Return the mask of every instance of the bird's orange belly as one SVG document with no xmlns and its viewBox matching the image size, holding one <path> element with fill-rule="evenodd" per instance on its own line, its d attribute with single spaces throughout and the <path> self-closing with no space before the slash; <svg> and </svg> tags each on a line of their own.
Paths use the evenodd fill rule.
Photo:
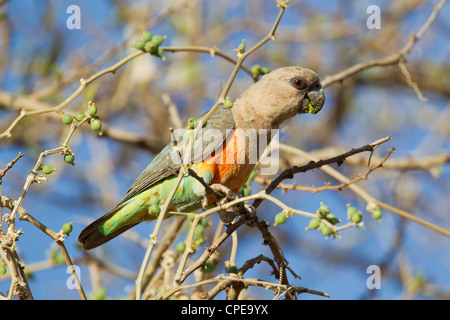
<svg viewBox="0 0 450 320">
<path fill-rule="evenodd" d="M 247 181 L 255 166 L 255 163 L 250 163 L 248 159 L 249 149 L 248 145 L 246 146 L 239 146 L 237 142 L 238 140 L 235 135 L 233 139 L 229 139 L 228 143 L 224 143 L 222 150 L 212 154 L 211 157 L 205 160 L 205 164 L 212 166 L 214 174 L 211 184 L 218 183 L 223 185 L 237 193 L 244 183 Z"/>
<path fill-rule="evenodd" d="M 248 179 L 250 175 L 253 170 L 255 165 L 243 164 L 237 164 L 231 165 L 223 164 L 219 164 L 216 170 L 212 183 L 219 183 L 225 186 L 233 191 L 237 193 L 242 186 Z"/>
</svg>

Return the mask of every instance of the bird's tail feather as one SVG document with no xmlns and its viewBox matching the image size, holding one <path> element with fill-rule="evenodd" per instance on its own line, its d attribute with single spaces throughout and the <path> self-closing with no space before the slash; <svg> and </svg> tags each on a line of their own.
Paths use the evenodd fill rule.
<svg viewBox="0 0 450 320">
<path fill-rule="evenodd" d="M 97 247 L 112 239 L 134 226 L 142 221 L 131 221 L 127 223 L 114 228 L 109 232 L 105 234 L 103 227 L 107 221 L 111 219 L 123 206 L 118 206 L 109 212 L 86 227 L 79 235 L 78 240 L 82 245 L 82 250 L 89 250 Z"/>
</svg>

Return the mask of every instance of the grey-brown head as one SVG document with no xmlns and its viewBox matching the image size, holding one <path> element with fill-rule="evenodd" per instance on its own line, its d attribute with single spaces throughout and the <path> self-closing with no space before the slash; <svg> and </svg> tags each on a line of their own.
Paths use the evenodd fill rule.
<svg viewBox="0 0 450 320">
<path fill-rule="evenodd" d="M 235 120 L 238 127 L 261 129 L 274 129 L 279 127 L 282 123 L 300 113 L 310 113 L 315 114 L 319 112 L 324 104 L 325 98 L 323 90 L 318 75 L 313 71 L 309 69 L 295 66 L 290 66 L 277 69 L 264 76 L 256 83 L 247 89 L 236 101 L 232 109 Z"/>
</svg>

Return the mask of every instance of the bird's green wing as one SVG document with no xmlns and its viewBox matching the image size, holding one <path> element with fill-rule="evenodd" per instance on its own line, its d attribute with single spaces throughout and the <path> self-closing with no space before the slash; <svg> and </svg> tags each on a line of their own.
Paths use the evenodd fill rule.
<svg viewBox="0 0 450 320">
<path fill-rule="evenodd" d="M 173 142 L 170 142 L 153 160 L 141 174 L 137 178 L 128 190 L 126 195 L 117 206 L 119 206 L 150 187 L 170 176 L 178 174 L 181 165 L 179 161 L 173 161 L 171 155 L 174 150 Z M 226 138 L 227 129 L 235 129 L 235 123 L 230 109 L 223 109 L 219 108 L 210 117 L 203 126 L 201 138 L 202 138 L 202 150 L 207 150 L 207 152 L 211 153 L 221 145 Z M 221 133 L 221 138 L 213 140 L 212 144 L 210 140 L 206 135 L 207 129 L 214 129 Z M 205 112 L 198 120 L 205 116 Z M 195 157 L 194 162 L 199 161 Z M 201 139 L 198 136 L 196 140 Z"/>
</svg>

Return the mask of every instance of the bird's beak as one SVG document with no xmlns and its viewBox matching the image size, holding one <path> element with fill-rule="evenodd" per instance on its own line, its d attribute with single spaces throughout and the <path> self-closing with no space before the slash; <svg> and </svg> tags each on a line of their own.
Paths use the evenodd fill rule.
<svg viewBox="0 0 450 320">
<path fill-rule="evenodd" d="M 298 113 L 308 113 L 315 114 L 319 112 L 322 108 L 324 104 L 325 100 L 325 96 L 322 88 L 318 89 L 320 90 L 311 91 L 307 92 L 303 100 L 303 103 Z"/>
</svg>

